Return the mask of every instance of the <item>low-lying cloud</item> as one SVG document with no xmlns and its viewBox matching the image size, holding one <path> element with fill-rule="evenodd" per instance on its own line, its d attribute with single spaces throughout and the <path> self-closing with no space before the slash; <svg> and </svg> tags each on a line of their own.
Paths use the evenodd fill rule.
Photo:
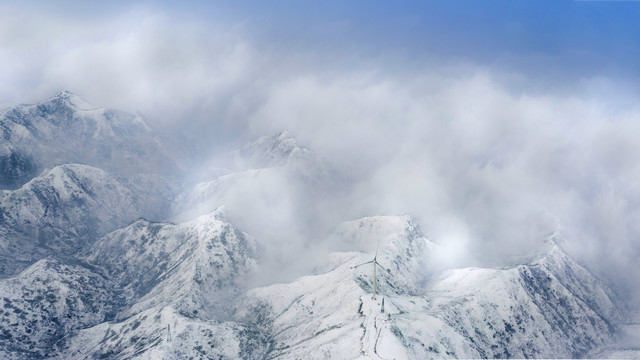
<svg viewBox="0 0 640 360">
<path fill-rule="evenodd" d="M 318 153 L 340 175 L 341 187 L 302 199 L 299 190 L 281 196 L 282 218 L 264 201 L 257 206 L 245 195 L 262 192 L 246 192 L 233 199 L 238 212 L 271 211 L 276 223 L 256 214 L 257 223 L 243 224 L 259 239 L 262 226 L 266 237 L 280 235 L 294 242 L 302 236 L 323 237 L 318 231 L 338 222 L 368 215 L 411 214 L 418 219 L 426 235 L 446 248 L 451 265 L 506 265 L 513 258 L 537 249 L 547 236 L 558 231 L 567 239 L 566 249 L 631 293 L 639 291 L 635 282 L 640 273 L 636 265 L 640 259 L 640 187 L 636 179 L 640 178 L 640 108 L 625 89 L 615 87 L 615 80 L 593 77 L 560 89 L 540 87 L 540 83 L 523 75 L 502 73 L 500 68 L 456 64 L 446 67 L 406 62 L 401 72 L 373 59 L 361 59 L 364 68 L 345 70 L 339 63 L 317 64 L 302 48 L 286 53 L 270 53 L 267 46 L 255 46 L 238 25 L 226 26 L 180 21 L 160 12 L 138 9 L 119 17 L 102 19 L 93 22 L 26 15 L 19 10 L 7 10 L 0 28 L 3 69 L 0 78 L 0 104 L 38 101 L 65 87 L 95 103 L 143 113 L 151 124 L 185 129 L 206 149 L 288 129 L 303 145 Z M 300 224 L 309 224 L 313 214 L 322 225 L 306 233 Z M 304 221 L 293 220 L 290 214 L 301 214 Z M 592 90 L 607 85 L 606 91 Z"/>
<path fill-rule="evenodd" d="M 618 279 L 632 280 L 637 274 L 635 263 L 638 258 L 638 204 L 640 188 L 633 183 L 639 174 L 640 145 L 634 138 L 640 129 L 638 107 L 614 107 L 609 99 L 568 93 L 540 92 L 535 93 L 515 92 L 490 72 L 480 70 L 471 76 L 443 77 L 434 72 L 416 70 L 416 77 L 410 80 L 383 74 L 342 74 L 330 77 L 308 76 L 278 85 L 252 118 L 252 126 L 263 129 L 287 128 L 305 144 L 324 155 L 353 181 L 349 197 L 341 199 L 333 205 L 348 217 L 379 214 L 411 214 L 419 219 L 425 231 L 435 241 L 450 246 L 454 263 L 499 266 L 540 247 L 549 235 L 558 232 L 566 238 L 568 251 Z"/>
</svg>

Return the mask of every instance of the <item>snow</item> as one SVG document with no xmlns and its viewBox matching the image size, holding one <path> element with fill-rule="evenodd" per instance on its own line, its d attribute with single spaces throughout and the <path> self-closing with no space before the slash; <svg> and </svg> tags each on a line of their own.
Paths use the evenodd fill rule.
<svg viewBox="0 0 640 360">
<path fill-rule="evenodd" d="M 0 211 L 3 215 L 3 221 L 0 225 L 0 233 L 8 234 L 5 240 L 0 245 L 4 246 L 5 256 L 0 263 L 0 272 L 7 274 L 15 274 L 34 261 L 47 255 L 72 255 L 78 252 L 82 246 L 89 245 L 108 232 L 128 224 L 141 215 L 151 218 L 158 216 L 164 200 L 156 194 L 147 194 L 138 190 L 135 186 L 102 170 L 85 165 L 67 164 L 46 171 L 20 188 L 5 194 L 0 201 Z M 12 263 L 17 259 L 23 264 Z"/>
<path fill-rule="evenodd" d="M 246 349 L 247 345 L 239 338 L 239 334 L 244 330 L 242 326 L 231 323 L 223 323 L 208 321 L 204 321 L 183 316 L 171 307 L 149 309 L 122 322 L 110 324 L 106 323 L 80 331 L 78 335 L 74 337 L 63 352 L 63 358 L 114 357 L 120 358 L 159 359 L 215 358 L 231 359 L 250 356 L 257 359 L 265 350 L 261 348 L 253 349 Z"/>
</svg>

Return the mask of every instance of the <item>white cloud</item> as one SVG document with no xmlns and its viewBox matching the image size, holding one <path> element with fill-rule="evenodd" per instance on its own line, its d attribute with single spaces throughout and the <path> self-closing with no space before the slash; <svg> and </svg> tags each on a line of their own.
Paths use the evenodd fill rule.
<svg viewBox="0 0 640 360">
<path fill-rule="evenodd" d="M 508 263 L 508 258 L 535 250 L 549 234 L 559 230 L 568 237 L 574 255 L 601 268 L 640 275 L 631 259 L 637 259 L 639 233 L 637 222 L 640 187 L 635 184 L 640 168 L 640 147 L 633 137 L 640 132 L 639 109 L 580 93 L 558 93 L 549 88 L 547 93 L 513 92 L 508 85 L 495 79 L 505 78 L 482 69 L 469 76 L 438 76 L 436 70 L 414 69 L 415 77 L 409 80 L 384 73 L 345 73 L 337 75 L 310 75 L 274 85 L 251 123 L 263 133 L 286 127 L 305 144 L 325 155 L 355 181 L 350 197 L 336 199 L 345 218 L 376 214 L 411 214 L 418 217 L 430 237 L 460 251 L 452 261 L 496 265 Z"/>
<path fill-rule="evenodd" d="M 256 46 L 243 34 L 241 25 L 233 26 L 185 22 L 153 9 L 136 8 L 121 16 L 85 19 L 57 17 L 4 8 L 0 20 L 0 105 L 38 101 L 65 87 L 96 104 L 143 112 L 150 121 L 175 123 L 198 130 L 194 136 L 209 144 L 222 140 L 221 134 L 247 138 L 286 129 L 299 138 L 299 142 L 321 154 L 351 180 L 339 195 L 327 194 L 314 213 L 321 217 L 323 210 L 333 220 L 380 214 L 411 214 L 418 217 L 426 233 L 450 249 L 452 263 L 498 263 L 510 255 L 534 249 L 545 235 L 561 229 L 575 253 L 613 276 L 624 278 L 628 287 L 640 273 L 636 264 L 639 257 L 640 161 L 640 109 L 627 88 L 619 88 L 612 79 L 590 78 L 557 91 L 524 76 L 471 65 L 436 68 L 399 59 L 394 71 L 370 59 L 361 59 L 364 70 L 346 70 L 338 64 L 314 63 L 313 46 L 284 53 L 269 52 L 269 46 Z M 271 234 L 286 229 L 293 213 L 298 215 L 303 202 L 290 199 L 296 194 L 283 194 L 281 222 L 273 223 L 256 213 L 255 232 L 262 227 Z M 247 205 L 248 197 L 239 195 L 235 203 L 254 212 L 262 209 Z M 296 226 L 291 239 L 300 233 Z"/>
</svg>

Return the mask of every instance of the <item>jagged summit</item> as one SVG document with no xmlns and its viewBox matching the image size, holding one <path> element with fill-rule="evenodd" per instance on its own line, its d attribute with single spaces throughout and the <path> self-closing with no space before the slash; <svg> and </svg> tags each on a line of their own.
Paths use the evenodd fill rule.
<svg viewBox="0 0 640 360">
<path fill-rule="evenodd" d="M 265 136 L 260 138 L 255 141 L 248 144 L 237 153 L 239 161 L 249 168 L 263 168 L 283 166 L 295 159 L 303 158 L 311 153 L 308 149 L 298 146 L 296 139 L 286 130 L 271 136 Z"/>
<path fill-rule="evenodd" d="M 95 106 L 86 100 L 78 96 L 67 90 L 62 90 L 54 95 L 54 96 L 40 104 L 43 105 L 47 104 L 58 105 L 65 105 L 73 109 L 83 111 L 94 110 L 100 108 Z"/>
</svg>

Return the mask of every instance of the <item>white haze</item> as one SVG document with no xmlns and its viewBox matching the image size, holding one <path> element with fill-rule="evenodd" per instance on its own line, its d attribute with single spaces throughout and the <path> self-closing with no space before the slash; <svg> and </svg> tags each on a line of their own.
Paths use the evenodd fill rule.
<svg viewBox="0 0 640 360">
<path fill-rule="evenodd" d="M 631 89 L 617 87 L 615 79 L 588 76 L 556 90 L 522 74 L 506 73 L 497 68 L 468 64 L 435 65 L 410 62 L 398 55 L 397 62 L 406 66 L 387 67 L 391 54 L 379 62 L 338 53 L 334 63 L 315 63 L 308 49 L 292 49 L 287 53 L 273 53 L 266 45 L 253 43 L 241 24 L 189 22 L 141 7 L 121 16 L 83 20 L 28 13 L 4 7 L 0 24 L 0 105 L 42 100 L 65 88 L 97 104 L 142 113 L 149 122 L 163 128 L 183 128 L 208 151 L 286 129 L 303 145 L 322 156 L 337 172 L 340 185 L 306 192 L 287 185 L 270 184 L 278 196 L 260 189 L 249 190 L 233 199 L 236 214 L 249 214 L 242 219 L 254 237 L 276 240 L 285 261 L 292 259 L 339 222 L 369 215 L 414 215 L 426 234 L 446 249 L 451 266 L 480 265 L 500 266 L 511 263 L 511 258 L 537 249 L 547 236 L 558 231 L 565 236 L 568 251 L 620 286 L 630 296 L 638 294 L 640 251 L 640 141 L 640 109 Z M 341 56 L 361 65 L 347 69 L 340 65 Z"/>
</svg>

